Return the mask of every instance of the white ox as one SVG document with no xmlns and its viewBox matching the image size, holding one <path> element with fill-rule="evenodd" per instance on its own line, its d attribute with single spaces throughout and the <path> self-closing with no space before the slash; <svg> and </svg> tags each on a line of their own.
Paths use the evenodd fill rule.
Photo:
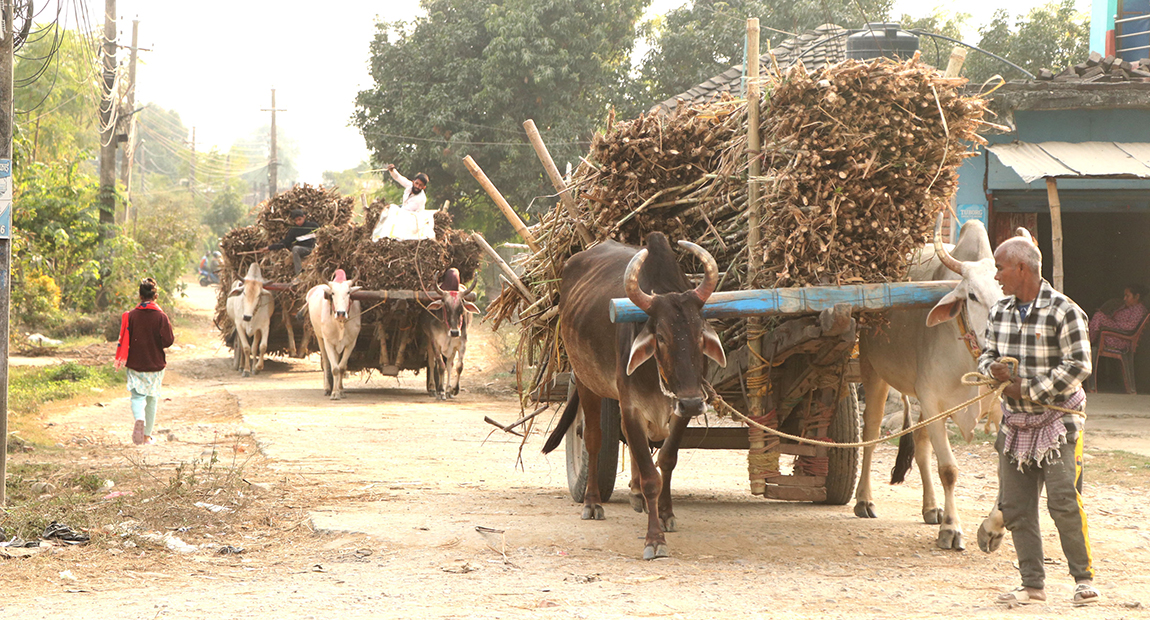
<svg viewBox="0 0 1150 620">
<path fill-rule="evenodd" d="M 274 309 L 274 299 L 272 293 L 263 289 L 264 280 L 258 263 L 252 262 L 244 279 L 235 281 L 226 304 L 227 312 L 235 327 L 234 356 L 234 369 L 243 371 L 243 376 L 247 377 L 257 373 L 263 369 L 267 346 L 271 319 Z"/>
<path fill-rule="evenodd" d="M 351 294 L 362 287 L 352 285 L 353 278 L 349 280 L 342 269 L 336 269 L 331 282 L 314 286 L 307 292 L 306 299 L 311 324 L 318 341 L 324 378 L 324 393 L 334 400 L 343 398 L 343 379 L 349 359 L 356 343 L 361 327 L 361 306 L 359 300 L 351 300 Z"/>
<path fill-rule="evenodd" d="M 915 255 L 910 274 L 911 280 L 960 280 L 959 284 L 930 310 L 904 310 L 887 312 L 889 324 L 860 337 L 860 368 L 865 390 L 864 441 L 878 438 L 889 387 L 920 400 L 923 420 L 979 395 L 979 389 L 961 384 L 962 375 L 976 370 L 976 356 L 967 343 L 983 345 L 990 308 L 1004 295 L 994 277 L 996 271 L 987 231 L 980 221 L 969 221 L 963 224 L 957 244 L 948 252 L 938 240 L 937 229 L 934 253 L 928 246 Z M 941 525 L 936 544 L 941 548 L 960 550 L 966 548 L 953 490 L 959 473 L 943 419 L 914 433 L 914 454 L 924 486 L 922 512 L 925 523 Z M 865 518 L 876 518 L 870 479 L 873 445 L 865 448 L 856 495 L 855 515 Z M 952 416 L 964 437 L 969 439 L 978 418 L 979 404 L 973 404 Z M 945 494 L 944 508 L 938 509 L 929 468 L 932 445 L 938 461 L 938 472 Z"/>
</svg>

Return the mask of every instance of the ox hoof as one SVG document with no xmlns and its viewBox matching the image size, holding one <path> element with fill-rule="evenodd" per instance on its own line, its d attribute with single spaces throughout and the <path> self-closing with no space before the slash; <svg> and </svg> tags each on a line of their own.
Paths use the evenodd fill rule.
<svg viewBox="0 0 1150 620">
<path fill-rule="evenodd" d="M 582 520 L 605 520 L 605 515 L 603 507 L 598 504 L 593 505 L 585 505 L 581 517 Z"/>
<path fill-rule="evenodd" d="M 337 393 L 334 392 L 330 394 L 330 399 L 333 400 L 339 400 L 343 397 Z"/>
<path fill-rule="evenodd" d="M 943 520 L 943 511 L 939 508 L 932 508 L 928 509 L 923 509 L 923 515 L 924 523 L 928 524 L 937 525 L 941 524 Z"/>
<path fill-rule="evenodd" d="M 645 497 L 638 494 L 631 494 L 629 497 L 631 508 L 638 513 L 644 513 L 646 510 Z"/>
<path fill-rule="evenodd" d="M 940 530 L 936 543 L 940 549 L 960 551 L 966 550 L 961 530 Z"/>
<path fill-rule="evenodd" d="M 995 551 L 1000 547 L 1004 537 L 1004 531 L 993 529 L 990 517 L 983 521 L 978 530 L 977 535 L 977 540 L 980 550 L 986 553 L 991 553 Z"/>
<path fill-rule="evenodd" d="M 663 542 L 658 544 L 649 544 L 644 548 L 643 557 L 644 560 L 653 560 L 659 558 L 663 558 L 670 557 L 669 551 L 667 545 Z"/>
<path fill-rule="evenodd" d="M 855 506 L 854 511 L 855 515 L 860 518 L 877 518 L 877 514 L 875 510 L 875 505 L 873 502 L 865 501 L 859 501 Z"/>
<path fill-rule="evenodd" d="M 242 373 L 242 377 L 246 377 L 245 378 L 253 376 L 252 375 L 250 371 L 244 370 Z"/>
<path fill-rule="evenodd" d="M 660 524 L 664 532 L 673 532 L 677 531 L 677 525 L 675 517 L 672 515 L 664 518 L 662 516 L 660 519 Z"/>
</svg>

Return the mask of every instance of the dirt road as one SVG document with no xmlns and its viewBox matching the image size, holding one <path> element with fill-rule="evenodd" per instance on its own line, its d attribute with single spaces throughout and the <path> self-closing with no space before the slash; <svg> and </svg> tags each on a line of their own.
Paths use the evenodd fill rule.
<svg viewBox="0 0 1150 620">
<path fill-rule="evenodd" d="M 249 544 L 241 556 L 219 556 L 212 547 L 172 559 L 167 551 L 116 554 L 80 547 L 2 564 L 41 562 L 40 582 L 6 580 L 0 613 L 4 618 L 627 618 L 1024 617 L 1138 618 L 1150 603 L 1150 529 L 1145 520 L 1145 459 L 1126 472 L 1097 449 L 1110 440 L 1143 451 L 1148 442 L 1129 430 L 1147 422 L 1144 401 L 1116 399 L 1125 417 L 1096 414 L 1101 432 L 1088 436 L 1086 496 L 1103 605 L 1081 610 L 1068 604 L 1072 585 L 1050 520 L 1044 517 L 1050 604 L 1010 610 L 995 607 L 993 596 L 1018 581 L 1010 540 L 991 556 L 978 552 L 974 532 L 996 494 L 993 449 L 986 441 L 954 446 L 961 469 L 958 497 L 968 547 L 965 552 L 939 551 L 934 544 L 937 527 L 921 523 L 919 477 L 895 488 L 881 483 L 893 460 L 894 448 L 884 444 L 877 450 L 876 499 L 881 519 L 857 520 L 848 506 L 824 506 L 761 500 L 747 491 L 745 454 L 731 451 L 684 451 L 674 474 L 679 531 L 667 535 L 673 558 L 651 562 L 640 561 L 645 517 L 630 511 L 622 473 L 604 522 L 583 522 L 568 495 L 562 450 L 543 457 L 539 429 L 520 452 L 520 441 L 482 422 L 485 415 L 507 422 L 520 415 L 515 399 L 506 390 L 509 363 L 501 358 L 497 339 L 483 326 L 474 329 L 460 398 L 444 404 L 427 398 L 422 377 L 350 379 L 347 399 L 335 403 L 323 397 L 316 359 L 271 362 L 263 375 L 243 380 L 230 370 L 230 357 L 202 322 L 177 334 L 182 347 L 172 354 L 160 424 L 172 439 L 143 449 L 131 447 L 126 400 L 110 393 L 102 406 L 75 407 L 52 414 L 60 433 L 107 437 L 121 444 L 122 457 L 158 467 L 218 453 L 225 464 L 252 456 L 228 453 L 229 437 L 253 436 L 263 464 L 251 474 L 270 489 L 312 489 L 290 548 L 263 541 L 287 530 L 254 519 L 232 544 Z M 192 305 L 211 306 L 208 289 L 193 289 Z M 1106 475 L 1090 478 L 1094 462 L 1106 462 Z M 477 526 L 502 530 L 502 534 L 480 534 Z"/>
</svg>

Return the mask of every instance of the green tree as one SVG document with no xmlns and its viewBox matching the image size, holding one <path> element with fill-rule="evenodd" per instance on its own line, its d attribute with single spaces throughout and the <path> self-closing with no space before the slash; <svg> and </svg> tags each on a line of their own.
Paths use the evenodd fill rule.
<svg viewBox="0 0 1150 620">
<path fill-rule="evenodd" d="M 1059 71 L 1086 58 L 1089 52 L 1089 15 L 1076 11 L 1074 0 L 1063 0 L 1032 9 L 1027 15 L 1012 19 L 1005 9 L 997 9 L 991 22 L 980 29 L 980 40 L 978 47 L 998 55 L 1034 73 L 1043 68 Z M 984 54 L 972 53 L 967 59 L 964 74 L 977 84 L 997 74 L 1009 80 L 1026 78 L 1021 72 Z"/>
<path fill-rule="evenodd" d="M 207 226 L 218 239 L 234 228 L 238 226 L 246 225 L 248 211 L 242 200 L 243 194 L 243 184 L 241 180 L 236 183 L 224 184 L 222 191 L 215 194 L 210 205 L 202 218 L 202 223 Z"/>
<path fill-rule="evenodd" d="M 533 118 L 560 167 L 585 153 L 593 131 L 612 107 L 632 106 L 625 95 L 631 51 L 639 18 L 648 0 L 422 0 L 426 16 L 409 23 L 380 23 L 371 47 L 372 88 L 359 93 L 353 122 L 365 136 L 376 169 L 393 162 L 408 178 L 421 170 L 430 176 L 429 196 L 437 203 L 451 199 L 457 226 L 483 230 L 495 239 L 510 237 L 511 231 L 460 162 L 462 157 L 470 154 L 516 208 L 541 207 L 553 191 L 523 134 L 522 121 Z"/>
<path fill-rule="evenodd" d="M 858 27 L 868 22 L 885 21 L 894 0 L 697 0 L 672 11 L 648 24 L 645 32 L 650 49 L 643 59 L 640 70 L 646 90 L 646 107 L 682 92 L 744 61 L 746 18 L 757 17 L 760 21 L 764 53 L 768 42 L 777 43 L 796 34 L 826 23 L 833 23 L 846 28 Z"/>
</svg>

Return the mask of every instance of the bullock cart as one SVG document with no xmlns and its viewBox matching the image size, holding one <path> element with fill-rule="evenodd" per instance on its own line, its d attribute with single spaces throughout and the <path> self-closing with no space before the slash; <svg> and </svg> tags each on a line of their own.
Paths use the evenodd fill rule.
<svg viewBox="0 0 1150 620">
<path fill-rule="evenodd" d="M 792 436 L 822 442 L 851 444 L 859 442 L 858 401 L 853 384 L 858 381 L 854 355 L 859 321 L 885 310 L 931 307 L 955 287 L 952 281 L 809 287 L 717 292 L 705 304 L 702 315 L 708 319 L 763 317 L 776 322 L 772 331 L 764 338 L 761 355 L 769 365 L 767 414 L 749 419 Z M 749 425 L 709 427 L 690 425 L 680 448 L 747 450 L 751 493 L 769 498 L 843 505 L 851 500 L 857 472 L 858 448 L 833 448 L 778 436 Z M 729 353 L 726 368 L 712 367 L 706 379 L 725 403 L 741 411 L 748 411 L 747 376 L 755 356 L 746 345 Z M 586 482 L 586 452 L 575 425 L 566 438 L 568 479 L 573 498 L 581 502 Z M 602 449 L 600 456 L 600 488 L 605 497 L 612 492 L 619 450 Z M 615 323 L 645 321 L 648 317 L 627 298 L 612 300 L 611 319 Z M 612 401 L 603 406 L 604 445 L 619 441 L 618 404 Z M 795 456 L 791 474 L 784 474 L 779 461 L 782 455 Z"/>
</svg>

